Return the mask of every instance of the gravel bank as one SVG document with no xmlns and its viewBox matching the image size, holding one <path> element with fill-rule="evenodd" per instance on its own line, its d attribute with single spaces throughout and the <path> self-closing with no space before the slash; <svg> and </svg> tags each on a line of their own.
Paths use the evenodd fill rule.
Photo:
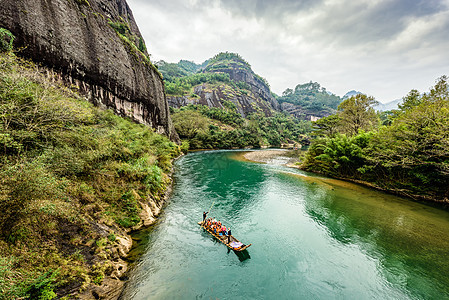
<svg viewBox="0 0 449 300">
<path fill-rule="evenodd" d="M 274 150 L 259 150 L 255 151 L 247 152 L 243 154 L 243 159 L 254 162 L 265 163 L 283 164 L 289 167 L 299 167 L 294 163 L 298 162 L 298 158 L 290 154 L 291 150 L 278 149 Z"/>
</svg>

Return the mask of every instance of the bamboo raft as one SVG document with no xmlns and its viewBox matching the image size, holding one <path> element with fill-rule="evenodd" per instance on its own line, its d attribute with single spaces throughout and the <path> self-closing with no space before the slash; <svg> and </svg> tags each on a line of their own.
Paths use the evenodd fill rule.
<svg viewBox="0 0 449 300">
<path fill-rule="evenodd" d="M 203 226 L 203 222 L 201 221 L 197 223 L 199 225 L 208 232 L 221 242 L 226 245 L 229 249 L 240 252 L 245 250 L 253 244 L 246 245 L 242 243 L 242 246 L 235 248 L 230 245 L 233 242 L 241 243 L 240 241 L 236 239 L 232 234 L 231 237 L 231 241 L 229 244 L 227 243 L 228 237 L 226 236 L 221 236 L 215 233 L 211 230 L 205 226 Z"/>
</svg>

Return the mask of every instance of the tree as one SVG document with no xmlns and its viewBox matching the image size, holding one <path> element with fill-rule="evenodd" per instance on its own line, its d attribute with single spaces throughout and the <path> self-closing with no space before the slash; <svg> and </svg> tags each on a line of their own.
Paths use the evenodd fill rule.
<svg viewBox="0 0 449 300">
<path fill-rule="evenodd" d="M 191 139 L 199 134 L 206 133 L 208 130 L 208 122 L 207 118 L 200 113 L 196 111 L 188 110 L 184 110 L 172 115 L 173 122 L 175 126 L 177 132 L 181 138 L 186 138 Z"/>
<path fill-rule="evenodd" d="M 358 178 L 361 174 L 358 170 L 363 167 L 366 161 L 364 150 L 369 144 L 369 142 L 374 133 L 370 132 L 366 133 L 362 131 L 357 135 L 352 137 L 337 133 L 332 137 L 321 138 L 314 141 L 306 155 L 305 161 L 303 166 L 307 169 L 314 170 L 332 176 Z"/>
<path fill-rule="evenodd" d="M 419 95 L 415 90 L 411 91 L 407 97 L 411 101 L 400 109 L 406 109 L 393 122 L 391 126 L 382 128 L 373 138 L 368 155 L 371 165 L 375 166 L 374 170 L 390 176 L 392 184 L 396 187 L 412 190 L 416 193 L 436 193 L 442 195 L 449 196 L 449 139 L 449 91 L 446 77 L 442 77 L 428 94 Z"/>
<path fill-rule="evenodd" d="M 386 111 L 378 112 L 379 120 L 380 118 L 381 125 L 388 126 L 389 126 L 392 124 L 393 120 L 395 117 L 395 112 L 394 112 L 390 110 Z"/>
<path fill-rule="evenodd" d="M 338 131 L 338 127 L 341 120 L 340 119 L 339 115 L 335 114 L 336 115 L 331 115 L 327 117 L 322 118 L 312 123 L 313 128 L 316 130 L 315 133 L 318 136 L 334 136 Z"/>
<path fill-rule="evenodd" d="M 403 97 L 403 102 L 399 104 L 398 105 L 399 110 L 400 108 L 400 111 L 404 112 L 417 106 L 422 103 L 422 99 L 421 95 L 418 90 L 413 89 L 406 95 L 408 96 Z"/>
<path fill-rule="evenodd" d="M 375 105 L 378 103 L 373 97 L 362 94 L 358 94 L 349 98 L 345 100 L 338 106 L 339 116 L 341 120 L 340 124 L 341 126 L 341 131 L 351 136 L 358 134 L 359 130 L 369 131 L 373 129 L 378 126 L 379 120 L 377 115 L 373 107 Z"/>
<path fill-rule="evenodd" d="M 287 97 L 293 95 L 293 90 L 291 88 L 287 88 L 282 94 L 282 97 Z"/>
</svg>

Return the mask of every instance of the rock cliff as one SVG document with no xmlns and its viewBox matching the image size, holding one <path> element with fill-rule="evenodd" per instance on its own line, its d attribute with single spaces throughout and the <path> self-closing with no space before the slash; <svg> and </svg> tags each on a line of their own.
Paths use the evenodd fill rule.
<svg viewBox="0 0 449 300">
<path fill-rule="evenodd" d="M 280 105 L 282 111 L 287 113 L 299 120 L 304 120 L 315 121 L 321 118 L 331 115 L 331 113 L 327 111 L 323 110 L 310 110 L 299 105 L 294 104 L 286 102 L 282 102 Z"/>
<path fill-rule="evenodd" d="M 170 106 L 177 108 L 191 104 L 199 104 L 211 107 L 224 108 L 223 101 L 229 101 L 235 104 L 238 113 L 244 117 L 251 113 L 262 110 L 266 116 L 271 116 L 273 111 L 273 106 L 262 98 L 257 94 L 248 91 L 246 95 L 239 90 L 232 88 L 227 84 L 215 85 L 205 83 L 194 87 L 194 91 L 195 97 L 183 96 L 168 96 L 167 99 Z"/>
<path fill-rule="evenodd" d="M 200 104 L 212 107 L 223 108 L 223 102 L 228 101 L 234 103 L 238 112 L 244 117 L 251 113 L 258 111 L 262 111 L 267 116 L 271 116 L 274 111 L 278 111 L 280 107 L 277 101 L 272 95 L 269 87 L 265 80 L 253 72 L 250 65 L 241 57 L 238 54 L 225 52 L 217 55 L 203 64 L 207 65 L 197 73 L 189 75 L 195 77 L 201 77 L 201 83 L 195 84 L 192 88 L 193 93 L 181 95 L 169 94 L 168 99 L 169 105 L 177 108 L 191 104 Z M 177 83 L 190 82 L 196 79 L 190 80 L 188 76 L 179 78 L 179 82 L 168 76 L 169 84 L 175 84 L 175 94 L 180 92 L 176 88 Z M 164 72 L 164 64 L 159 68 Z M 214 77 L 214 74 L 227 75 Z"/>
<path fill-rule="evenodd" d="M 136 121 L 153 127 L 160 133 L 165 134 L 175 141 L 179 139 L 172 125 L 161 75 L 149 60 L 143 40 L 130 9 L 125 0 L 3 0 L 0 9 L 0 26 L 8 29 L 16 36 L 15 47 L 21 49 L 19 54 L 47 66 L 72 87 L 76 88 L 96 104 L 113 109 L 117 114 L 130 117 Z"/>
<path fill-rule="evenodd" d="M 209 64 L 203 72 L 214 72 L 225 73 L 229 74 L 231 80 L 238 82 L 244 82 L 249 86 L 249 90 L 253 93 L 254 96 L 265 102 L 267 106 L 271 106 L 271 108 L 275 110 L 279 110 L 279 104 L 276 100 L 271 93 L 270 88 L 264 79 L 254 73 L 251 69 L 252 68 L 242 67 L 242 63 L 238 61 L 234 61 L 226 65 L 220 64 Z"/>
</svg>

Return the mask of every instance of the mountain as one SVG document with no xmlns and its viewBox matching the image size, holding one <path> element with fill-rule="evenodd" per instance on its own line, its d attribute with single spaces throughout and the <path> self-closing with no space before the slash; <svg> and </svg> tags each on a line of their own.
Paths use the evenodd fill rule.
<svg viewBox="0 0 449 300">
<path fill-rule="evenodd" d="M 151 62 L 143 39 L 125 0 L 2 0 L 0 7 L 0 109 L 0 142 L 2 150 L 0 156 L 0 251 L 1 261 L 0 299 L 117 299 L 124 284 L 123 277 L 129 263 L 124 260 L 132 247 L 132 240 L 128 233 L 154 222 L 161 209 L 170 183 L 171 160 L 180 154 L 177 145 L 158 133 L 163 133 L 173 141 L 180 141 L 171 120 L 161 74 Z M 14 36 L 14 53 L 3 53 L 5 32 L 8 37 Z M 120 115 L 149 126 L 144 126 L 100 108 L 107 108 Z M 86 97 L 97 106 L 87 102 Z"/>
<path fill-rule="evenodd" d="M 49 76 L 63 79 L 69 86 L 74 87 L 96 104 L 113 109 L 117 114 L 130 117 L 138 122 L 149 125 L 174 140 L 178 139 L 170 118 L 168 105 L 165 96 L 162 76 L 150 61 L 146 47 L 126 0 L 74 0 L 52 1 L 16 0 L 3 0 L 0 9 L 0 26 L 9 30 L 16 36 L 15 47 L 20 49 L 19 54 L 49 68 Z"/>
<path fill-rule="evenodd" d="M 158 69 L 163 76 L 164 80 L 171 82 L 172 81 L 179 77 L 188 76 L 192 75 L 204 69 L 208 62 L 207 60 L 202 64 L 197 64 L 191 61 L 185 60 L 181 60 L 177 63 L 169 63 L 162 60 L 155 63 Z"/>
<path fill-rule="evenodd" d="M 226 102 L 230 102 L 235 106 L 238 113 L 244 116 L 262 110 L 266 116 L 272 115 L 275 111 L 279 110 L 279 104 L 271 93 L 269 85 L 266 80 L 252 71 L 250 64 L 239 55 L 235 53 L 224 52 L 219 54 L 199 65 L 190 62 L 182 61 L 176 64 L 159 63 L 158 68 L 164 76 L 168 102 L 170 106 L 177 108 L 191 104 L 201 104 L 210 107 L 225 108 Z M 186 66 L 192 67 L 187 70 Z"/>
<path fill-rule="evenodd" d="M 343 100 L 347 99 L 353 96 L 355 96 L 359 94 L 363 94 L 363 93 L 358 91 L 352 90 L 348 92 L 342 97 L 342 101 Z"/>
<path fill-rule="evenodd" d="M 401 104 L 403 100 L 404 99 L 398 99 L 394 100 L 384 104 L 382 103 L 377 104 L 379 105 L 374 106 L 374 109 L 378 111 L 388 111 L 396 109 L 398 109 L 398 104 Z"/>
<path fill-rule="evenodd" d="M 249 63 L 236 53 L 222 52 L 200 64 L 184 61 L 177 63 L 158 62 L 157 67 L 164 77 L 168 101 L 171 107 L 172 116 L 175 127 L 180 137 L 189 145 L 190 149 L 204 149 L 262 147 L 304 144 L 308 142 L 307 133 L 311 131 L 310 122 L 301 121 L 281 112 L 280 106 L 265 79 L 254 73 Z"/>
<path fill-rule="evenodd" d="M 277 100 L 281 105 L 282 111 L 287 111 L 291 114 L 300 119 L 311 119 L 313 120 L 317 118 L 328 116 L 335 113 L 338 106 L 343 99 L 328 91 L 318 83 L 310 81 L 309 83 L 299 84 L 293 89 L 287 88 Z"/>
</svg>

